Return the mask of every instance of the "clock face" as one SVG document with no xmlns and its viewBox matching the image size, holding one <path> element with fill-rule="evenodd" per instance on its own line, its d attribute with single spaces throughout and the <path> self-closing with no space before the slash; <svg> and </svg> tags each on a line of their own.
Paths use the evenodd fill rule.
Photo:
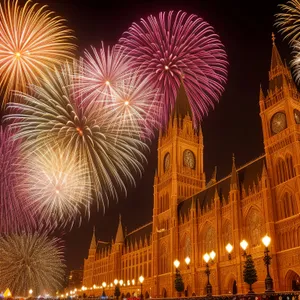
<svg viewBox="0 0 300 300">
<path fill-rule="evenodd" d="M 294 111 L 294 117 L 296 124 L 300 124 L 300 111 L 296 109 Z"/>
<path fill-rule="evenodd" d="M 188 149 L 184 151 L 183 156 L 183 160 L 184 166 L 186 166 L 192 169 L 196 168 L 195 167 L 195 156 L 193 152 L 190 150 Z"/>
<path fill-rule="evenodd" d="M 286 119 L 286 115 L 282 112 L 277 112 L 279 113 L 274 114 L 271 121 L 271 129 L 273 134 L 276 134 L 283 130 L 287 127 Z"/>
<path fill-rule="evenodd" d="M 164 160 L 164 172 L 168 171 L 168 170 L 170 166 L 170 154 L 169 152 L 165 155 Z"/>
</svg>

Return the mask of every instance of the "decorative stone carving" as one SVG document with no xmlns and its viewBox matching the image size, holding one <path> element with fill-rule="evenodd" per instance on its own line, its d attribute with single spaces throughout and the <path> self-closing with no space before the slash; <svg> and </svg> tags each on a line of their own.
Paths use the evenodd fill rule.
<svg viewBox="0 0 300 300">
<path fill-rule="evenodd" d="M 256 210 L 252 210 L 249 214 L 247 219 L 247 223 L 248 235 L 250 239 L 250 243 L 251 247 L 255 247 L 260 245 L 261 243 L 261 237 L 264 235 L 262 225 L 262 218 L 260 213 Z"/>
<path fill-rule="evenodd" d="M 216 234 L 215 229 L 211 226 L 209 226 L 205 234 L 204 243 L 204 250 L 207 252 L 209 252 L 216 248 L 215 242 Z"/>
<path fill-rule="evenodd" d="M 223 240 L 224 246 L 225 246 L 229 243 L 233 244 L 232 231 L 232 226 L 230 222 L 228 221 L 226 222 L 225 223 L 223 229 Z"/>
</svg>

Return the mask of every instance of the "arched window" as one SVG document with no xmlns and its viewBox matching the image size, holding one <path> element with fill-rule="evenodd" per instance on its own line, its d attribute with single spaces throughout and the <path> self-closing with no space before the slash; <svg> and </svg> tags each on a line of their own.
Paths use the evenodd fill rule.
<svg viewBox="0 0 300 300">
<path fill-rule="evenodd" d="M 282 203 L 281 207 L 283 208 L 282 213 L 282 218 L 287 218 L 294 215 L 298 213 L 298 208 L 295 200 L 292 194 L 288 192 L 285 192 L 283 196 L 281 202 Z"/>
<path fill-rule="evenodd" d="M 216 234 L 215 229 L 211 226 L 209 226 L 206 231 L 204 235 L 204 252 L 208 252 L 208 253 L 212 251 L 212 250 L 216 251 Z"/>
<path fill-rule="evenodd" d="M 288 177 L 289 179 L 294 177 L 295 176 L 295 172 L 293 164 L 293 159 L 291 155 L 289 154 L 287 154 L 285 160 L 287 168 Z"/>
<path fill-rule="evenodd" d="M 166 197 L 166 210 L 169 209 L 169 195 L 167 192 Z"/>
<path fill-rule="evenodd" d="M 248 235 L 250 239 L 250 245 L 251 247 L 255 247 L 261 244 L 261 237 L 262 237 L 264 233 L 263 226 L 263 220 L 261 215 L 258 210 L 252 209 L 247 218 L 247 223 L 246 221 L 247 227 Z"/>
<path fill-rule="evenodd" d="M 187 236 L 185 240 L 184 251 L 184 258 L 188 257 L 187 256 L 191 257 L 191 241 L 189 236 Z"/>
<path fill-rule="evenodd" d="M 225 250 L 226 245 L 229 243 L 233 245 L 232 232 L 232 228 L 231 223 L 227 220 L 224 225 L 223 228 L 222 237 L 223 235 L 223 244 Z"/>
<path fill-rule="evenodd" d="M 286 165 L 285 161 L 281 158 L 280 157 L 277 161 L 276 167 L 277 183 L 279 184 L 286 181 L 288 178 L 288 174 Z"/>
<path fill-rule="evenodd" d="M 169 258 L 168 260 L 169 254 L 168 256 L 166 245 L 162 245 L 160 249 L 159 256 L 159 273 L 162 274 L 169 272 Z"/>
</svg>

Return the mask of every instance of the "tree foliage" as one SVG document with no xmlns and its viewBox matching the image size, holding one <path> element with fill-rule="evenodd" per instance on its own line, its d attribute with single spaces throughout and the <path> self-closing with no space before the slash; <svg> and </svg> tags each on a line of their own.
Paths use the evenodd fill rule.
<svg viewBox="0 0 300 300">
<path fill-rule="evenodd" d="M 176 269 L 175 282 L 175 288 L 177 292 L 183 292 L 184 290 L 184 283 L 181 275 L 179 271 L 177 270 Z"/>
</svg>

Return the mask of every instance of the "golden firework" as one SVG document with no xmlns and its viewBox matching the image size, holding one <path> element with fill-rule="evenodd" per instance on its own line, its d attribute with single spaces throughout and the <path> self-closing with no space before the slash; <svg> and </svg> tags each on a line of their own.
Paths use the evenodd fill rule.
<svg viewBox="0 0 300 300">
<path fill-rule="evenodd" d="M 40 75 L 47 69 L 52 68 L 65 61 L 73 58 L 76 47 L 73 42 L 74 38 L 72 30 L 68 29 L 65 24 L 65 20 L 58 16 L 52 11 L 48 10 L 46 6 L 40 6 L 29 1 L 26 2 L 24 6 L 20 6 L 17 0 L 7 0 L 2 4 L 0 4 L 0 91 L 3 96 L 2 108 L 11 97 L 11 91 L 16 90 L 25 91 L 27 84 L 37 83 Z"/>
</svg>

